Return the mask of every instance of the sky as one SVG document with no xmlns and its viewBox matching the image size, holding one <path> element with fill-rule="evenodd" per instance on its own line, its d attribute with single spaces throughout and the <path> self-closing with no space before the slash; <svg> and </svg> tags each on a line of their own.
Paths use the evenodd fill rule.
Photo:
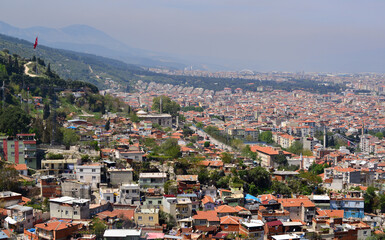
<svg viewBox="0 0 385 240">
<path fill-rule="evenodd" d="M 221 0 L 67 0 L 63 1 L 41 0 L 0 0 L 1 9 L 0 20 L 18 27 L 44 26 L 57 28 L 75 24 L 85 24 L 96 28 L 133 47 L 171 54 L 182 57 L 224 65 L 231 69 L 249 69 L 257 71 L 298 71 L 347 72 L 385 72 L 385 1 L 381 0 Z"/>
</svg>

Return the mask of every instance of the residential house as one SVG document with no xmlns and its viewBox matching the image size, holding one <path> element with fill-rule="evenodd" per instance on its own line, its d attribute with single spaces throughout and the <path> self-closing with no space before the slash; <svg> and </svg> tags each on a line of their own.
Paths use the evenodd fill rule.
<svg viewBox="0 0 385 240">
<path fill-rule="evenodd" d="M 58 240 L 69 239 L 82 228 L 83 224 L 70 221 L 62 220 L 53 220 L 48 222 L 35 225 L 37 239 L 52 240 Z"/>
<path fill-rule="evenodd" d="M 135 211 L 134 216 L 136 225 L 139 227 L 154 227 L 159 225 L 159 209 L 153 209 L 137 208 Z"/>
<path fill-rule="evenodd" d="M 91 183 L 91 185 L 92 189 L 98 189 L 101 182 L 102 170 L 102 164 L 98 163 L 91 163 L 93 164 L 76 165 L 76 179 L 80 182 L 87 183 Z"/>
<path fill-rule="evenodd" d="M 161 172 L 157 173 L 140 173 L 139 176 L 139 184 L 141 189 L 152 188 L 163 188 L 164 184 L 167 180 L 167 176 L 166 173 L 162 173 Z"/>
<path fill-rule="evenodd" d="M 50 205 L 50 216 L 51 218 L 70 219 L 87 219 L 90 217 L 90 213 L 89 204 L 90 200 L 86 199 L 78 199 L 71 197 L 61 197 L 59 198 L 49 199 Z"/>
</svg>

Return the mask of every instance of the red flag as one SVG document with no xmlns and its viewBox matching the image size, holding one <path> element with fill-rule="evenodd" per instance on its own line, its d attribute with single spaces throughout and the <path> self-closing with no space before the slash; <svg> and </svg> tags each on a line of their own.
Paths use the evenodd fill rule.
<svg viewBox="0 0 385 240">
<path fill-rule="evenodd" d="M 36 37 L 36 39 L 33 47 L 34 47 L 35 50 L 38 44 L 38 37 Z"/>
</svg>

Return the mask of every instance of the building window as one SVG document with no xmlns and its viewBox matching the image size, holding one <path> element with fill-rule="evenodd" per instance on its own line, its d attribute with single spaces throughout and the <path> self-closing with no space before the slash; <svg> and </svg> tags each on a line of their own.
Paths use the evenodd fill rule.
<svg viewBox="0 0 385 240">
<path fill-rule="evenodd" d="M 96 169 L 92 169 L 92 172 L 96 172 Z"/>
<path fill-rule="evenodd" d="M 149 221 L 153 221 L 153 216 L 149 216 Z"/>
<path fill-rule="evenodd" d="M 228 227 L 228 225 L 224 225 L 224 228 L 227 229 Z"/>
<path fill-rule="evenodd" d="M 68 215 L 68 211 L 66 209 L 65 214 Z"/>
<path fill-rule="evenodd" d="M 77 215 L 78 214 L 77 211 L 74 211 L 74 215 Z"/>
<path fill-rule="evenodd" d="M 84 179 L 84 176 L 80 176 L 80 179 Z"/>
<path fill-rule="evenodd" d="M 149 204 L 152 205 L 152 201 L 149 201 Z"/>
<path fill-rule="evenodd" d="M 80 169 L 80 172 L 83 172 L 83 169 Z"/>
<path fill-rule="evenodd" d="M 132 189 L 132 193 L 136 193 L 136 192 L 135 188 L 133 191 Z"/>
<path fill-rule="evenodd" d="M 138 221 L 142 221 L 142 216 L 138 216 Z"/>
<path fill-rule="evenodd" d="M 108 202 L 110 199 L 109 195 L 107 198 Z"/>
<path fill-rule="evenodd" d="M 92 180 L 96 180 L 96 176 L 92 176 Z"/>
</svg>

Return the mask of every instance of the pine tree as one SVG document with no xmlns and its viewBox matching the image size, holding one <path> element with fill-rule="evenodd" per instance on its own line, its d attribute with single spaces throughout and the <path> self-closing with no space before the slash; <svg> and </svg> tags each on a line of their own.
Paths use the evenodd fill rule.
<svg viewBox="0 0 385 240">
<path fill-rule="evenodd" d="M 105 125 L 105 130 L 108 131 L 110 130 L 110 119 L 108 119 Z"/>
<path fill-rule="evenodd" d="M 44 120 L 48 118 L 50 115 L 50 107 L 48 103 L 44 105 L 43 114 L 43 118 Z"/>
</svg>

